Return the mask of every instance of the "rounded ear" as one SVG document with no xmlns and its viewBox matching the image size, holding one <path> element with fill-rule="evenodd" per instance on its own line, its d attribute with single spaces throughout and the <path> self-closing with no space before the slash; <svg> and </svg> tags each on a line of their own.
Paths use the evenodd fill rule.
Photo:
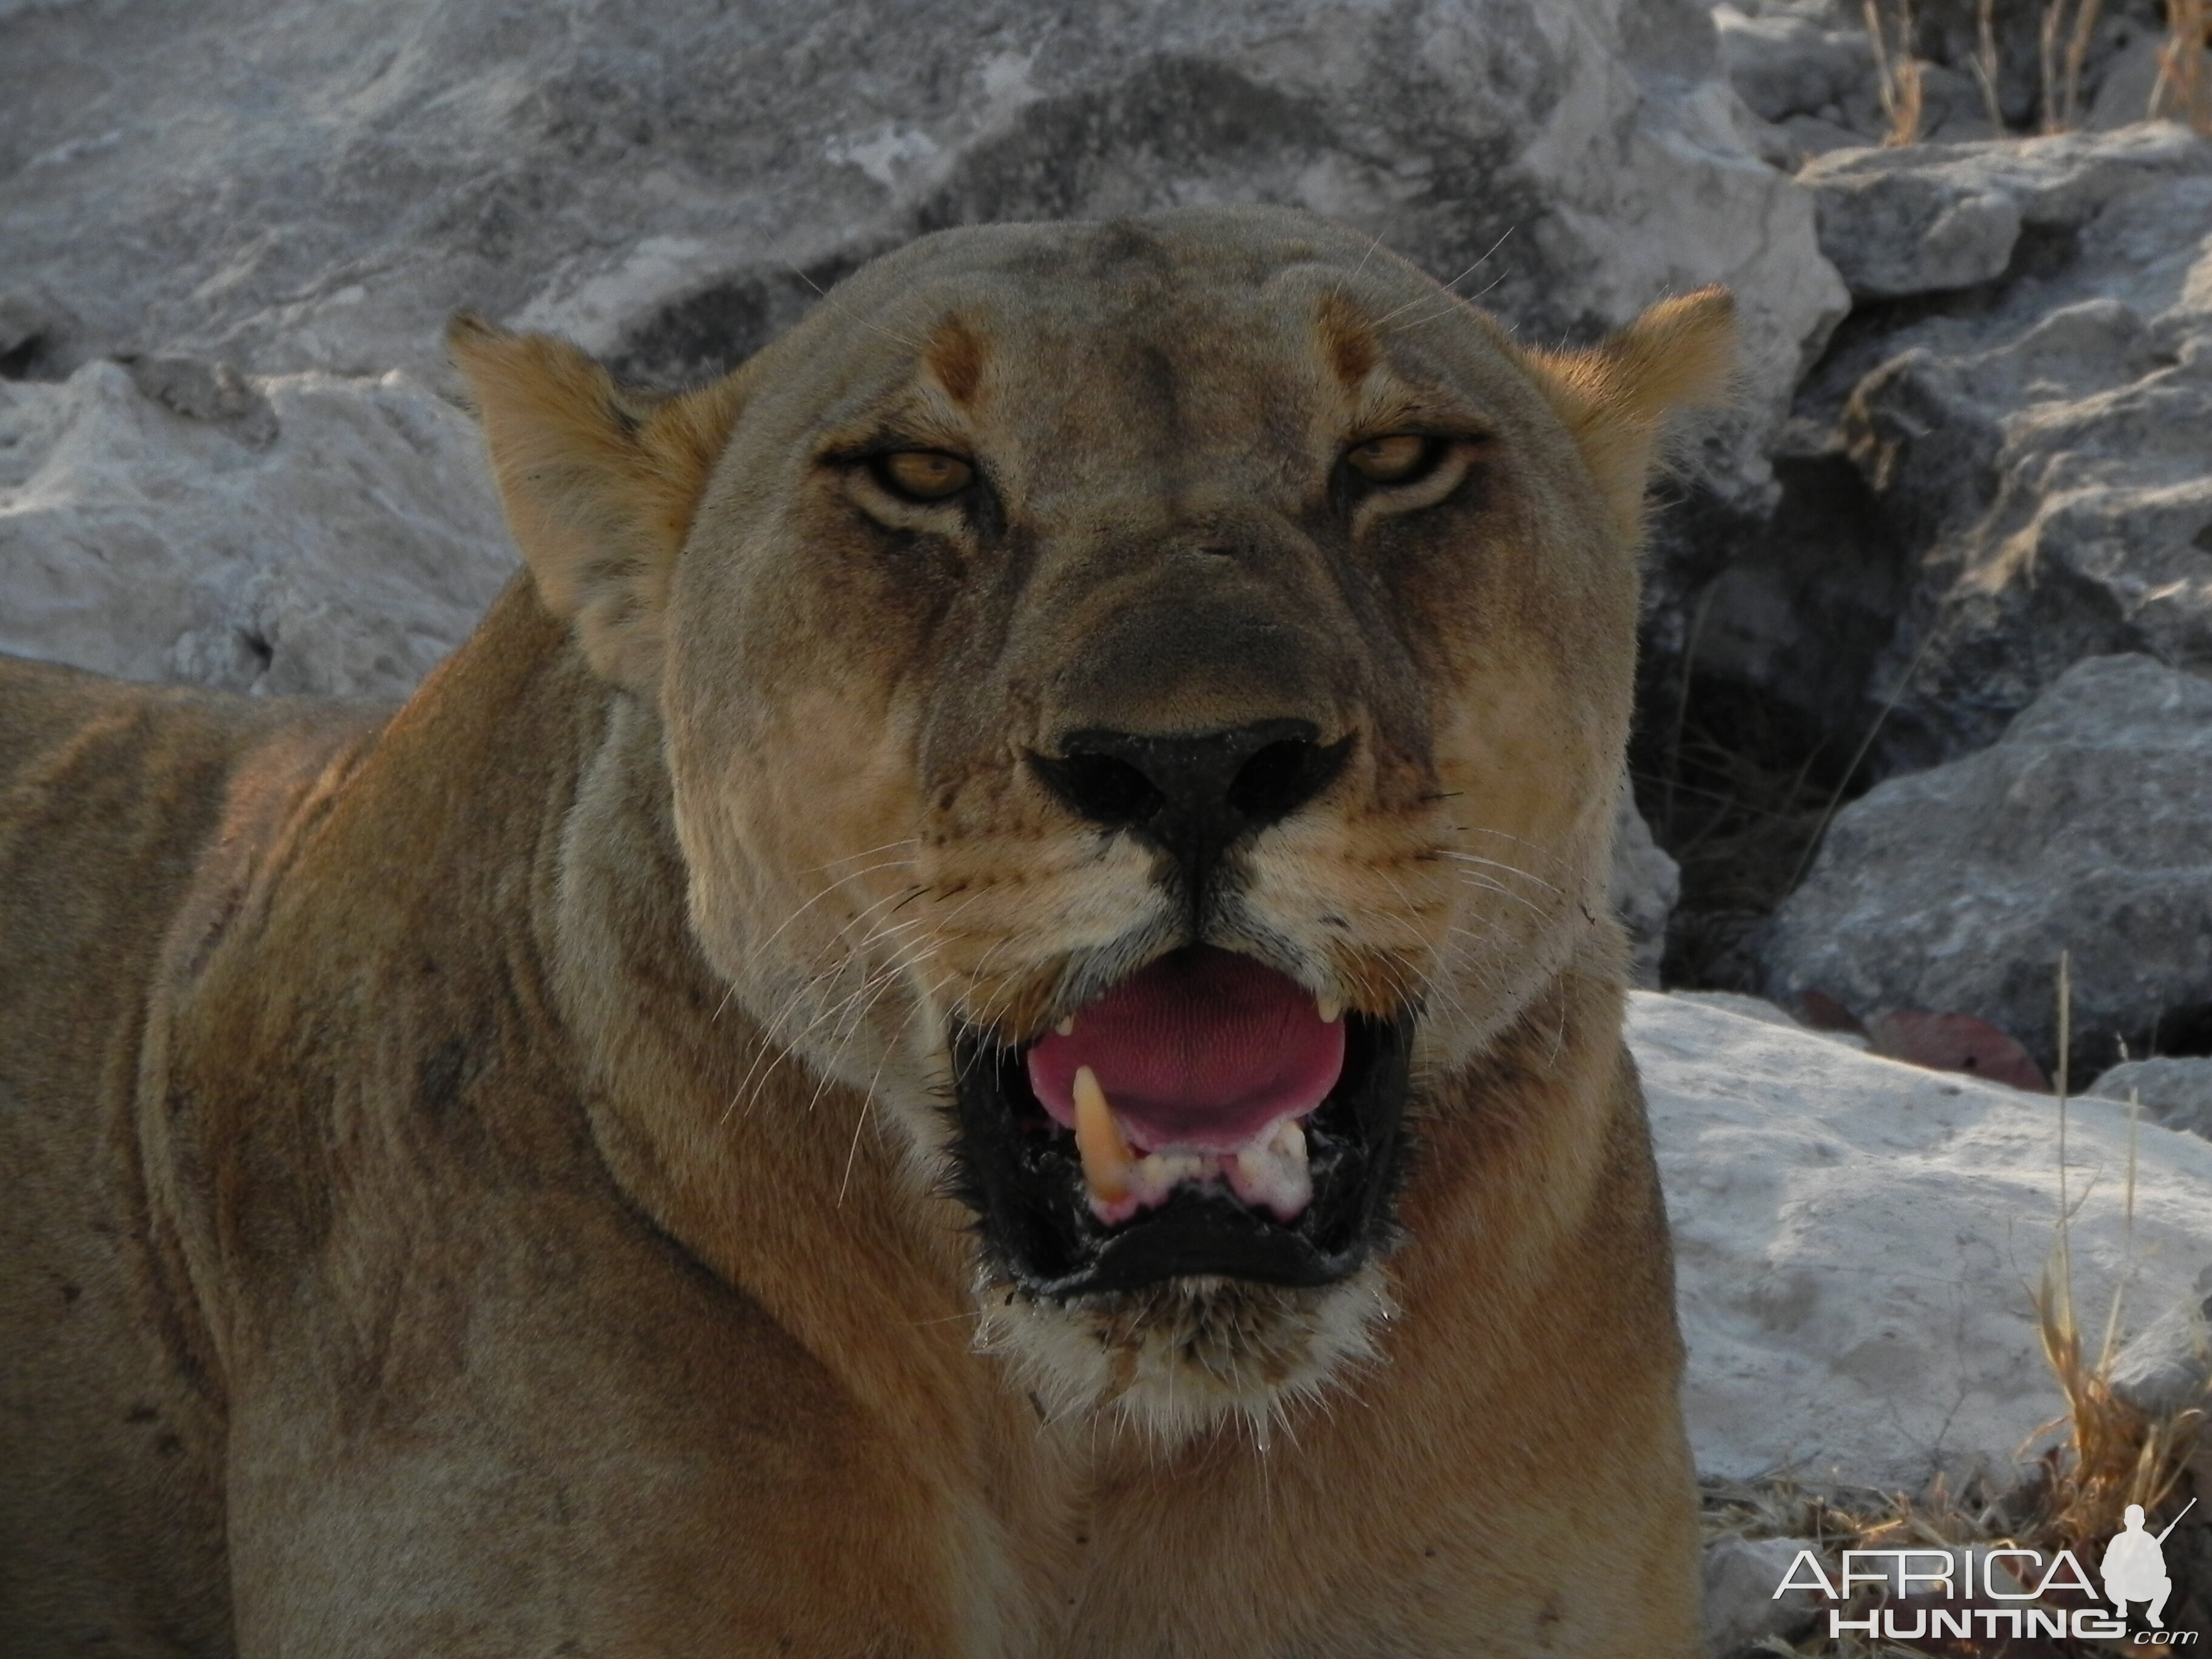
<svg viewBox="0 0 2212 1659">
<path fill-rule="evenodd" d="M 1712 286 L 1656 303 L 1626 327 L 1588 350 L 1575 352 L 1521 351 L 1522 361 L 1573 435 L 1603 493 L 1625 539 L 1632 542 L 1640 536 L 1647 478 L 1666 414 L 1675 408 L 1725 403 L 1732 388 L 1735 345 L 1733 297 L 1724 287 Z"/>
<path fill-rule="evenodd" d="M 549 610 L 574 620 L 580 641 L 596 672 L 647 696 L 658 690 L 665 601 L 671 573 L 708 478 L 742 406 L 742 370 L 702 390 L 666 398 L 620 387 L 598 362 L 571 344 L 546 336 L 508 334 L 464 312 L 447 328 L 447 347 L 474 393 L 508 524 Z"/>
</svg>

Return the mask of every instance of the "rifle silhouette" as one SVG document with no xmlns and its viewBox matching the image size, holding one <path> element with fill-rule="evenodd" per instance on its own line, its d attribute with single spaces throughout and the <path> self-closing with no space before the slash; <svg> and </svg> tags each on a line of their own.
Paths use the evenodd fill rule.
<svg viewBox="0 0 2212 1659">
<path fill-rule="evenodd" d="M 2184 1509 L 2165 1529 L 2156 1535 L 2156 1541 L 2161 1545 L 2168 1535 L 2198 1500 L 2193 1497 Z"/>
</svg>

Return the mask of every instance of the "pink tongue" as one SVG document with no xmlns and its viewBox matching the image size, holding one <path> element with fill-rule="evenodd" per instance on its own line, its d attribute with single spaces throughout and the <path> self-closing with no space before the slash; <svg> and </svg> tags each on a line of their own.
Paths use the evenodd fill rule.
<svg viewBox="0 0 2212 1659">
<path fill-rule="evenodd" d="M 1032 1089 L 1054 1118 L 1066 1127 L 1073 1125 L 1073 1083 L 1078 1067 L 1091 1066 L 1116 1115 L 1139 1149 L 1232 1152 L 1244 1147 L 1276 1120 L 1310 1113 L 1334 1087 L 1343 1062 L 1345 1024 L 1322 1022 L 1311 992 L 1253 959 L 1209 946 L 1176 951 L 1079 1012 L 1072 1036 L 1048 1035 L 1031 1048 L 1027 1062 Z"/>
</svg>

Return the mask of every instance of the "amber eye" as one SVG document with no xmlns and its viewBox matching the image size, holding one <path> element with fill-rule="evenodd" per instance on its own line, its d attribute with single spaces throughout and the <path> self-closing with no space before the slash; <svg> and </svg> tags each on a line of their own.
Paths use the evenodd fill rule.
<svg viewBox="0 0 2212 1659">
<path fill-rule="evenodd" d="M 891 493 L 915 501 L 943 501 L 964 490 L 975 477 L 971 463 L 943 452 L 915 450 L 894 452 L 877 458 L 872 467 L 879 482 Z"/>
<path fill-rule="evenodd" d="M 1407 482 L 1427 470 L 1435 459 L 1439 446 L 1435 439 L 1415 434 L 1399 434 L 1373 439 L 1352 447 L 1346 455 L 1346 463 L 1358 477 L 1373 484 L 1393 484 Z"/>
</svg>

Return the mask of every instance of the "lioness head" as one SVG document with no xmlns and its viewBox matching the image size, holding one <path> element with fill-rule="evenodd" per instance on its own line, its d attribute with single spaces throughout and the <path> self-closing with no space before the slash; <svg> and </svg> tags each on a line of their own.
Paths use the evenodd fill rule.
<svg viewBox="0 0 2212 1659">
<path fill-rule="evenodd" d="M 1419 1152 L 1403 1126 L 1426 1080 L 1464 1063 L 1571 965 L 1608 974 L 1620 948 L 1601 896 L 1631 696 L 1638 592 L 1633 550 L 1653 438 L 1668 405 L 1713 394 L 1727 371 L 1729 301 L 1717 289 L 1666 303 L 1591 352 L 1539 354 L 1368 240 L 1297 212 L 1247 208 L 1110 223 L 983 227 L 933 235 L 864 270 L 723 384 L 667 401 L 625 392 L 570 347 L 459 323 L 453 345 L 477 392 L 508 513 L 548 605 L 571 617 L 592 664 L 659 721 L 697 946 L 751 1016 L 820 1074 L 867 1091 L 904 1140 L 917 1181 L 951 1183 L 977 1216 L 975 1278 L 985 1334 L 1063 1407 L 1110 1401 L 1166 1433 L 1270 1410 L 1359 1353 L 1387 1298 L 1394 1193 Z"/>
</svg>

